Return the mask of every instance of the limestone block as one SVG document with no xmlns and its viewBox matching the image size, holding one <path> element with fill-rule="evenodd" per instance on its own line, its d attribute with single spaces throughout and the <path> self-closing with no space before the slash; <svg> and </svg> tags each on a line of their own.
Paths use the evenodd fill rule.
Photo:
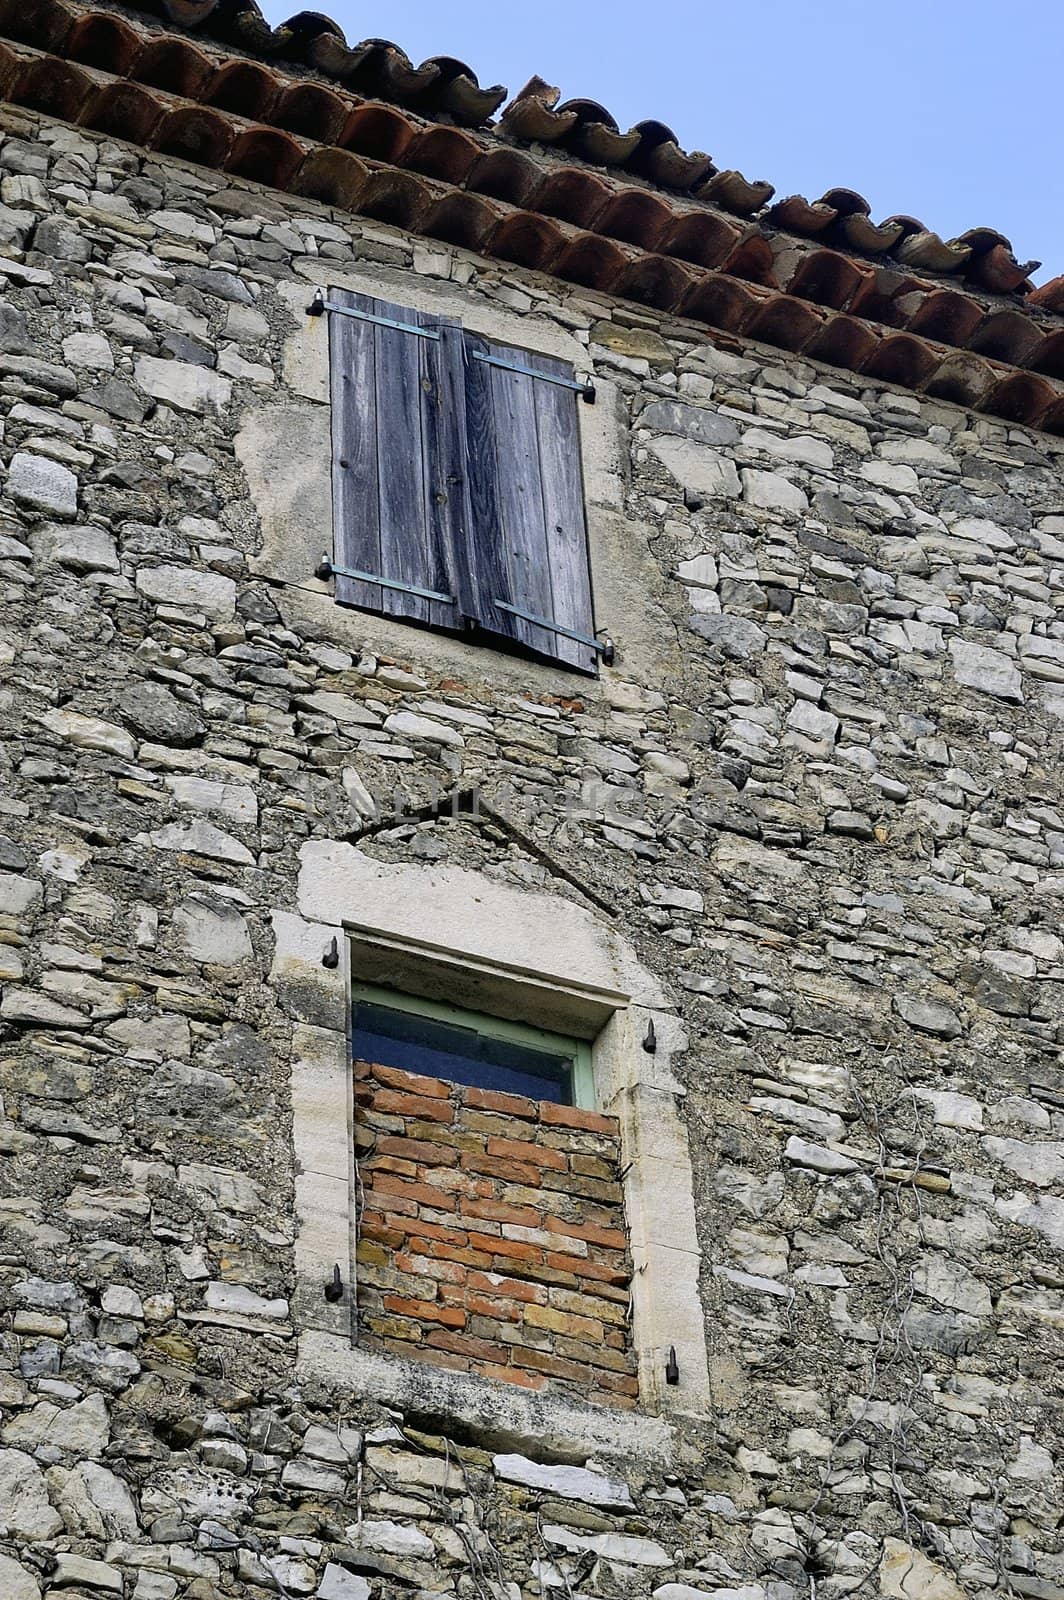
<svg viewBox="0 0 1064 1600">
<path fill-rule="evenodd" d="M 196 961 L 222 966 L 232 966 L 252 957 L 253 952 L 249 932 L 244 918 L 236 908 L 216 899 L 197 896 L 188 900 L 175 910 L 173 920 L 180 947 Z"/>
<path fill-rule="evenodd" d="M 114 370 L 114 359 L 109 342 L 101 333 L 90 331 L 82 331 L 70 335 L 63 340 L 63 358 L 73 367 L 80 367 L 109 372 Z"/>
<path fill-rule="evenodd" d="M 737 499 L 741 493 L 738 471 L 730 458 L 703 444 L 679 437 L 665 436 L 652 439 L 648 447 L 685 490 L 703 500 L 722 499 Z"/>
<path fill-rule="evenodd" d="M 705 407 L 686 404 L 670 400 L 657 400 L 648 405 L 638 417 L 639 425 L 661 433 L 681 436 L 700 444 L 724 447 L 737 443 L 740 429 L 733 420 Z"/>
<path fill-rule="evenodd" d="M 250 850 L 240 842 L 212 824 L 203 821 L 190 824 L 169 824 L 151 833 L 148 838 L 155 847 L 162 850 L 186 852 L 243 865 L 254 865 L 254 858 Z"/>
<path fill-rule="evenodd" d="M 87 525 L 69 527 L 48 523 L 36 528 L 30 537 L 36 560 L 57 564 L 77 572 L 98 571 L 116 573 L 121 569 L 114 538 L 103 529 Z"/>
<path fill-rule="evenodd" d="M 176 565 L 162 565 L 138 570 L 135 583 L 138 591 L 156 603 L 175 605 L 202 612 L 212 619 L 224 621 L 233 618 L 235 608 L 236 586 L 233 580 L 221 574 Z"/>
<path fill-rule="evenodd" d="M 370 1600 L 371 1590 L 367 1580 L 335 1563 L 330 1562 L 326 1567 L 320 1584 L 316 1592 L 318 1600 Z"/>
<path fill-rule="evenodd" d="M 40 1600 L 41 1592 L 35 1576 L 13 1558 L 0 1554 L 0 1593 L 8 1600 Z"/>
<path fill-rule="evenodd" d="M 1064 1141 L 1027 1141 L 1010 1138 L 986 1137 L 979 1142 L 987 1154 L 1004 1165 L 1019 1179 L 1041 1188 L 1057 1183 L 1064 1175 Z"/>
<path fill-rule="evenodd" d="M 135 380 L 139 387 L 152 397 L 182 411 L 202 414 L 211 409 L 222 410 L 230 404 L 232 393 L 232 380 L 207 368 L 185 362 L 141 355 L 135 363 Z"/>
<path fill-rule="evenodd" d="M 752 468 L 742 468 L 742 497 L 747 504 L 757 508 L 801 514 L 808 510 L 808 498 L 804 491 L 785 477 L 779 474 Z"/>
<path fill-rule="evenodd" d="M 258 822 L 258 801 L 254 790 L 250 786 L 184 775 L 167 775 L 164 781 L 178 804 L 196 810 L 220 815 L 235 823 L 246 826 L 256 826 Z"/>
<path fill-rule="evenodd" d="M 1002 651 L 953 637 L 949 642 L 955 676 L 958 683 L 1003 700 L 1023 703 L 1022 675 L 1014 660 Z"/>
<path fill-rule="evenodd" d="M 32 1541 L 53 1538 L 63 1530 L 62 1516 L 50 1505 L 45 1477 L 31 1456 L 20 1450 L 0 1449 L 0 1504 L 3 1508 L 3 1522 L 9 1534 Z"/>
<path fill-rule="evenodd" d="M 884 1548 L 878 1575 L 881 1595 L 887 1600 L 967 1600 L 965 1593 L 949 1575 L 920 1551 L 899 1539 L 889 1537 L 884 1540 Z"/>
<path fill-rule="evenodd" d="M 903 994 L 894 996 L 894 1009 L 912 1028 L 944 1038 L 955 1038 L 962 1032 L 962 1025 L 957 1013 L 945 1004 L 917 996 Z"/>
<path fill-rule="evenodd" d="M 61 518 L 74 518 L 77 514 L 78 481 L 75 473 L 58 462 L 23 451 L 12 456 L 5 490 L 17 504 Z"/>
<path fill-rule="evenodd" d="M 626 1483 L 618 1479 L 611 1479 L 598 1472 L 572 1466 L 547 1466 L 516 1454 L 504 1454 L 493 1457 L 493 1466 L 496 1477 L 557 1497 L 616 1511 L 634 1510 L 630 1492 Z"/>
<path fill-rule="evenodd" d="M 947 1307 L 975 1316 L 988 1316 L 992 1308 L 991 1294 L 986 1286 L 967 1269 L 944 1254 L 928 1253 L 919 1262 L 914 1273 L 914 1286 L 917 1292 Z"/>
<path fill-rule="evenodd" d="M 40 715 L 36 720 L 59 738 L 77 748 L 103 752 L 132 762 L 135 752 L 134 741 L 125 729 L 97 718 L 68 710 L 51 710 Z"/>
</svg>

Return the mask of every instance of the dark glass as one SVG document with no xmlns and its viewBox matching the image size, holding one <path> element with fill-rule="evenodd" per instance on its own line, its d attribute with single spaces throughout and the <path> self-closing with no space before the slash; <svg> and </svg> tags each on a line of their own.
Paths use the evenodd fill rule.
<svg viewBox="0 0 1064 1600">
<path fill-rule="evenodd" d="M 556 1053 L 496 1038 L 490 1034 L 365 1000 L 356 1000 L 353 1005 L 353 1058 L 455 1083 L 572 1105 L 572 1059 Z"/>
</svg>

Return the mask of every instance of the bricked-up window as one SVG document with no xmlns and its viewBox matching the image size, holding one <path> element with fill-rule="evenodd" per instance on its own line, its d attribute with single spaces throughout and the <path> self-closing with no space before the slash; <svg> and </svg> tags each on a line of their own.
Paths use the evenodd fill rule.
<svg viewBox="0 0 1064 1600">
<path fill-rule="evenodd" d="M 621 1180 L 620 1128 L 616 1119 L 545 1094 L 539 1098 L 415 1071 L 369 1056 L 392 1055 L 390 1035 L 371 1031 L 380 1018 L 366 1001 L 361 1025 L 355 996 L 355 1118 L 358 1177 L 357 1315 L 359 1344 L 528 1388 L 577 1391 L 583 1397 L 632 1408 L 639 1394 L 629 1306 L 632 1273 Z"/>
<path fill-rule="evenodd" d="M 590 1048 L 588 1043 L 503 1019 L 369 985 L 354 988 L 352 1000 L 352 1038 L 355 1057 L 410 1072 L 481 1088 L 523 1095 L 534 1100 L 589 1106 L 594 1101 Z"/>
</svg>

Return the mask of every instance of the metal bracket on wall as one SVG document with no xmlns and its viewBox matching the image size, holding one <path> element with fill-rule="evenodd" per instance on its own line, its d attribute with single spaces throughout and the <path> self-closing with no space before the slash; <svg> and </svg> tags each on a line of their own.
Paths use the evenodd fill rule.
<svg viewBox="0 0 1064 1600">
<path fill-rule="evenodd" d="M 320 581 L 326 581 L 335 576 L 347 577 L 360 581 L 377 585 L 428 600 L 449 604 L 456 604 L 456 596 L 409 584 L 366 571 L 335 565 L 327 555 L 323 555 L 313 573 Z"/>
<path fill-rule="evenodd" d="M 576 380 L 536 370 L 522 364 L 479 351 L 473 351 L 473 358 L 485 364 L 511 371 L 576 391 L 586 403 L 593 404 L 595 400 L 595 388 L 590 379 Z"/>
<path fill-rule="evenodd" d="M 430 340 L 439 341 L 440 337 L 439 330 L 406 323 L 390 318 L 366 312 L 327 300 L 319 289 L 307 309 L 307 315 L 319 316 L 325 313 L 345 316 L 366 322 L 408 333 Z"/>
<path fill-rule="evenodd" d="M 613 641 L 606 635 L 601 640 L 559 624 L 496 598 L 493 602 L 496 607 L 529 623 L 570 639 L 587 646 L 601 656 L 606 665 L 613 665 L 615 649 Z"/>
</svg>

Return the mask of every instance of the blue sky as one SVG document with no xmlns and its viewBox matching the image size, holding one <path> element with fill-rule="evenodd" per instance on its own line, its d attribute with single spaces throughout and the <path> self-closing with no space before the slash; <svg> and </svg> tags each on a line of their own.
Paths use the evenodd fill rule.
<svg viewBox="0 0 1064 1600">
<path fill-rule="evenodd" d="M 671 124 L 684 147 L 706 150 L 719 165 L 774 182 L 779 197 L 798 191 L 813 199 L 836 184 L 854 188 L 868 197 L 877 220 L 898 211 L 915 215 L 947 238 L 976 225 L 992 225 L 1008 235 L 1021 259 L 1042 258 L 1039 282 L 1064 271 L 1064 166 L 1060 157 L 1059 66 L 1064 49 L 1064 9 L 1059 0 L 1031 0 L 1019 8 L 981 0 L 747 0 L 746 4 L 677 0 L 660 8 L 627 0 L 539 0 L 517 7 L 508 0 L 407 0 L 402 6 L 351 0 L 316 0 L 355 40 L 374 36 L 391 38 L 416 60 L 438 53 L 464 58 L 485 84 L 504 83 L 514 93 L 535 73 L 562 87 L 562 95 L 601 100 L 623 127 L 652 116 Z M 292 14 L 297 5 L 261 0 L 271 22 Z"/>
</svg>

